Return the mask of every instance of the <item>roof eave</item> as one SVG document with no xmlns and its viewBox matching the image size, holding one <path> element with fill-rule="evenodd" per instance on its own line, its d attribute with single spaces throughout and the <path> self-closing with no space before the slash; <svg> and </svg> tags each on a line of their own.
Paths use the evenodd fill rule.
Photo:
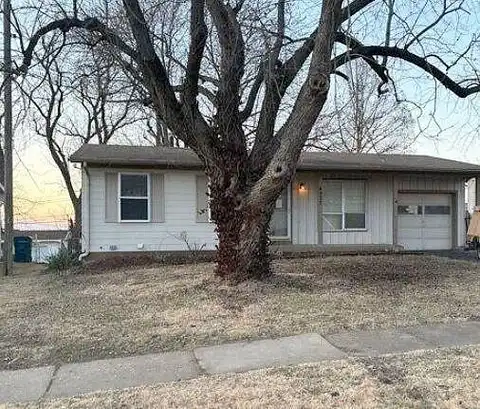
<svg viewBox="0 0 480 409">
<path fill-rule="evenodd" d="M 358 167 L 330 166 L 322 167 L 305 165 L 299 164 L 298 171 L 306 171 L 327 172 L 331 171 L 342 172 L 377 172 L 400 173 L 418 173 L 441 174 L 452 174 L 460 176 L 480 176 L 480 169 L 448 169 L 440 168 L 436 169 L 414 168 L 374 167 Z M 136 159 L 121 162 L 117 159 L 91 159 L 71 157 L 70 159 L 72 162 L 83 163 L 87 166 L 102 167 L 151 167 L 164 169 L 193 170 L 202 170 L 203 166 L 201 163 L 195 164 L 176 163 Z"/>
</svg>

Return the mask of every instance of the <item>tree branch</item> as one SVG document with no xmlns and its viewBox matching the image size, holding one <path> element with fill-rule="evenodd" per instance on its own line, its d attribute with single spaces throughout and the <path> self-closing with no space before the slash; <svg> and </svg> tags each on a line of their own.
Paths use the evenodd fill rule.
<svg viewBox="0 0 480 409">
<path fill-rule="evenodd" d="M 222 0 L 207 0 L 207 6 L 218 34 L 221 51 L 220 70 L 221 73 L 218 88 L 217 96 L 217 114 L 215 118 L 216 123 L 225 137 L 225 141 L 235 150 L 246 153 L 246 145 L 239 115 L 241 79 L 243 77 L 245 65 L 245 46 L 240 26 L 237 20 L 235 12 L 229 4 L 224 4 Z"/>
<path fill-rule="evenodd" d="M 255 102 L 264 79 L 264 70 L 262 66 L 259 70 L 250 90 L 250 92 L 247 98 L 247 101 L 244 108 L 240 113 L 240 119 L 242 123 L 246 121 L 250 116 L 252 112 Z"/>
<path fill-rule="evenodd" d="M 42 27 L 36 31 L 30 40 L 27 47 L 24 52 L 22 64 L 15 71 L 18 73 L 23 73 L 27 71 L 32 62 L 33 54 L 38 43 L 43 36 L 53 31 L 60 30 L 65 33 L 74 28 L 80 28 L 92 32 L 97 33 L 101 35 L 101 39 L 115 46 L 134 60 L 138 61 L 139 56 L 136 51 L 127 44 L 121 38 L 105 25 L 98 20 L 98 19 L 90 17 L 82 20 L 75 18 L 66 18 L 54 21 Z"/>
<path fill-rule="evenodd" d="M 208 34 L 208 29 L 205 22 L 204 0 L 191 0 L 190 34 L 191 40 L 189 51 L 185 77 L 184 96 L 184 101 L 187 107 L 191 108 L 196 105 L 196 98 L 198 95 L 199 90 L 198 85 L 200 74 L 200 69 Z"/>
<path fill-rule="evenodd" d="M 365 46 L 354 48 L 350 53 L 353 58 L 360 58 L 378 56 L 384 56 L 398 58 L 408 62 L 414 65 L 428 73 L 456 95 L 461 98 L 465 98 L 472 94 L 480 92 L 480 83 L 476 82 L 466 86 L 462 86 L 435 66 L 427 61 L 425 57 L 421 57 L 403 48 L 379 46 Z M 343 53 L 343 64 L 348 60 Z"/>
<path fill-rule="evenodd" d="M 338 31 L 335 36 L 335 40 L 343 44 L 350 49 L 355 48 L 361 47 L 364 45 L 352 36 L 340 31 Z M 389 79 L 387 73 L 387 69 L 372 58 L 364 58 L 364 60 L 372 69 L 376 73 L 383 83 L 387 83 Z M 334 66 L 333 69 L 338 68 Z"/>
<path fill-rule="evenodd" d="M 355 0 L 349 4 L 343 8 L 342 7 L 341 16 L 341 21 L 342 23 L 346 21 L 369 5 L 373 3 L 378 0 Z"/>
</svg>

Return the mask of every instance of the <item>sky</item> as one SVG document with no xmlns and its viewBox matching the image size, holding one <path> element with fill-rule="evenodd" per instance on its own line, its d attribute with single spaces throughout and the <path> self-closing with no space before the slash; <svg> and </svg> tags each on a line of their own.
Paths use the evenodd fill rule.
<svg viewBox="0 0 480 409">
<path fill-rule="evenodd" d="M 476 97 L 460 100 L 440 87 L 435 91 L 432 81 L 425 79 L 425 75 L 419 75 L 415 70 L 402 68 L 401 75 L 403 79 L 398 81 L 399 90 L 410 101 L 427 101 L 437 91 L 435 102 L 424 103 L 423 113 L 412 130 L 418 138 L 408 151 L 410 153 L 430 155 L 480 164 L 480 151 L 479 118 L 476 107 L 480 107 L 480 99 Z M 63 186 L 61 177 L 51 158 L 45 145 L 36 139 L 27 137 L 27 142 L 23 133 L 17 131 L 14 156 L 14 185 L 15 225 L 21 228 L 57 228 L 66 226 L 68 217 L 72 216 L 72 208 L 66 191 Z M 319 2 L 307 0 L 296 12 L 310 16 L 319 14 L 305 11 L 313 6 L 318 7 Z M 453 40 L 458 31 L 451 29 L 451 33 L 446 35 L 446 40 Z M 74 177 L 78 186 L 80 170 L 74 170 Z M 478 20 L 471 20 L 467 23 L 480 28 Z M 419 110 L 412 105 L 412 113 L 416 116 Z M 436 120 L 431 120 L 433 112 Z M 395 79 L 395 70 L 391 74 Z"/>
<path fill-rule="evenodd" d="M 49 229 L 66 228 L 68 219 L 72 215 L 71 203 L 66 190 L 63 185 L 60 173 L 53 163 L 45 146 L 35 143 L 27 147 L 15 149 L 14 156 L 14 214 L 16 228 L 25 229 Z M 78 180 L 80 176 L 80 170 L 74 172 Z"/>
</svg>

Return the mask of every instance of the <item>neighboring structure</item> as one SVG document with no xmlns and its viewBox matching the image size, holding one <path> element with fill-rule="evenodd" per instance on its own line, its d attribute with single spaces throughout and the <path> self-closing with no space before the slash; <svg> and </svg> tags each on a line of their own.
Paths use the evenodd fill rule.
<svg viewBox="0 0 480 409">
<path fill-rule="evenodd" d="M 271 225 L 272 239 L 277 242 L 295 245 L 337 245 L 357 247 L 370 245 L 399 246 L 412 250 L 435 249 L 449 249 L 463 246 L 465 242 L 465 183 L 469 179 L 480 174 L 480 166 L 466 163 L 425 156 L 327 153 L 317 152 L 304 152 L 301 157 L 294 181 L 277 201 Z M 200 161 L 191 150 L 178 148 L 113 146 L 109 145 L 85 145 L 70 157 L 72 162 L 82 163 L 82 245 L 84 253 L 187 250 L 187 244 L 195 248 L 214 249 L 217 241 L 214 226 L 209 220 L 206 179 Z"/>
<path fill-rule="evenodd" d="M 14 230 L 14 237 L 21 237 L 23 236 L 32 238 L 32 262 L 37 263 L 47 263 L 49 257 L 56 254 L 66 242 L 68 231 L 66 230 Z"/>
<path fill-rule="evenodd" d="M 477 186 L 476 180 L 477 179 L 473 178 L 467 181 L 467 211 L 471 214 L 472 214 L 476 206 L 480 206 L 480 191 L 477 191 L 476 185 Z"/>
</svg>

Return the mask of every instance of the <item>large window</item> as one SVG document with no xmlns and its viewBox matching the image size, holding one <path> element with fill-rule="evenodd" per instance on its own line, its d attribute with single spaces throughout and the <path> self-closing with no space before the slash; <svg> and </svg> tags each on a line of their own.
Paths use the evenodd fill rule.
<svg viewBox="0 0 480 409">
<path fill-rule="evenodd" d="M 270 237 L 277 238 L 288 238 L 290 235 L 290 192 L 290 187 L 284 190 L 276 201 L 270 224 Z"/>
<path fill-rule="evenodd" d="M 149 205 L 149 174 L 132 174 L 127 173 L 123 174 L 119 174 L 119 191 L 120 221 L 143 221 L 148 222 L 150 218 L 149 211 L 150 206 Z"/>
<path fill-rule="evenodd" d="M 365 204 L 365 181 L 361 180 L 325 180 L 323 183 L 322 195 L 323 205 L 323 231 L 338 231 L 354 229 L 366 229 Z"/>
</svg>

